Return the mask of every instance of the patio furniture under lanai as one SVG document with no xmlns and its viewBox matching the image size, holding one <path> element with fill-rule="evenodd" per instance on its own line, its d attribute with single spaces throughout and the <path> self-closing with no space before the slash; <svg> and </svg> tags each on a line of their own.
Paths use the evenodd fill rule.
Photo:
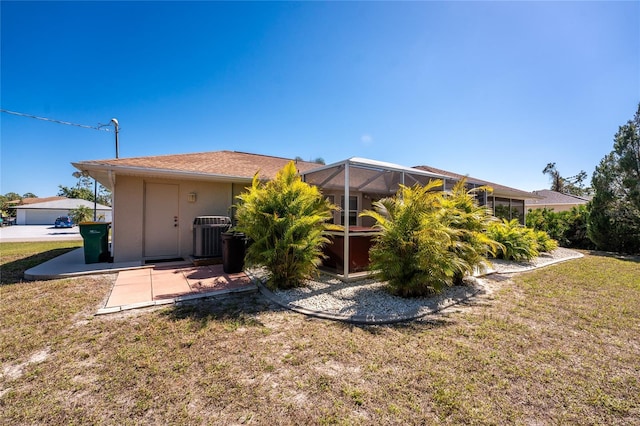
<svg viewBox="0 0 640 426">
<path fill-rule="evenodd" d="M 452 182 L 447 182 L 446 176 L 389 163 L 354 157 L 346 160 L 309 171 L 302 174 L 304 181 L 319 187 L 327 198 L 342 209 L 335 213 L 333 222 L 344 226 L 344 230 L 339 232 L 333 231 L 327 233 L 334 243 L 325 247 L 326 260 L 324 266 L 344 280 L 348 280 L 350 275 L 367 269 L 369 261 L 368 254 L 375 232 L 373 219 L 359 217 L 359 213 L 372 208 L 372 202 L 395 194 L 401 185 L 411 186 L 417 183 L 424 185 L 434 179 L 442 179 L 446 190 L 452 186 Z"/>
</svg>

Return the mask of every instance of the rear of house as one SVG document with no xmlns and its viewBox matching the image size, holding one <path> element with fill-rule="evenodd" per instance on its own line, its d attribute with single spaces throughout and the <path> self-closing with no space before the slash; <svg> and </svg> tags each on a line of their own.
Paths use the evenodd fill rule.
<svg viewBox="0 0 640 426">
<path fill-rule="evenodd" d="M 88 173 L 112 191 L 113 216 L 111 253 L 115 262 L 149 261 L 188 257 L 194 254 L 194 220 L 201 216 L 233 216 L 231 209 L 237 195 L 243 192 L 257 172 L 261 179 L 271 179 L 291 159 L 230 151 L 213 152 L 89 161 L 72 164 L 77 168 Z M 301 172 L 318 166 L 314 163 L 299 161 L 295 164 Z"/>
<path fill-rule="evenodd" d="M 265 180 L 271 179 L 292 159 L 232 151 L 217 151 L 212 152 L 73 162 L 77 169 L 88 174 L 112 191 L 113 215 L 112 219 L 111 252 L 115 262 L 145 262 L 177 258 L 187 258 L 195 253 L 194 220 L 202 216 L 227 216 L 233 218 L 232 207 L 236 199 L 250 184 L 255 174 Z M 312 183 L 320 187 L 325 195 L 343 209 L 334 216 L 334 223 L 364 227 L 372 226 L 372 220 L 358 216 L 362 210 L 370 209 L 374 200 L 394 194 L 400 184 L 426 183 L 433 178 L 443 178 L 447 189 L 464 176 L 424 166 L 411 168 L 365 159 L 352 159 L 326 166 L 310 162 L 296 161 L 297 171 Z M 481 203 L 490 206 L 497 215 L 524 220 L 524 199 L 536 197 L 530 193 L 490 183 L 495 192 L 482 198 Z M 347 193 L 345 193 L 345 170 L 351 169 Z M 488 183 L 475 179 L 469 179 L 470 185 L 480 186 Z"/>
</svg>

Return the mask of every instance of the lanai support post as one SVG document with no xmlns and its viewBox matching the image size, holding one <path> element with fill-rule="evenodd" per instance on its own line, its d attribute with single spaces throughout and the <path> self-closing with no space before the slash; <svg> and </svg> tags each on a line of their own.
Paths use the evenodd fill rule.
<svg viewBox="0 0 640 426">
<path fill-rule="evenodd" d="M 349 200 L 350 192 L 349 194 L 350 186 L 350 165 L 348 159 L 345 164 L 344 181 L 345 181 L 344 192 L 344 224 L 343 267 L 343 273 L 345 281 L 348 280 L 349 274 L 349 267 L 350 263 L 349 254 L 349 222 L 350 204 Z"/>
</svg>

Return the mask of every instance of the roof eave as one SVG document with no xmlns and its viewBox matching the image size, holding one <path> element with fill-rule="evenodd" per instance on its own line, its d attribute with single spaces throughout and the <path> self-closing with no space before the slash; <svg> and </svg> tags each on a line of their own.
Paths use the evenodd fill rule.
<svg viewBox="0 0 640 426">
<path fill-rule="evenodd" d="M 156 177 L 176 179 L 184 179 L 223 182 L 251 182 L 254 177 L 243 176 L 214 174 L 210 173 L 153 168 L 143 167 L 121 166 L 107 165 L 81 162 L 76 163 L 71 162 L 72 165 L 81 171 L 86 171 L 91 176 L 96 178 L 102 185 L 109 182 L 101 182 L 106 178 L 100 174 L 107 174 L 110 172 L 116 175 L 123 175 L 147 177 Z"/>
</svg>

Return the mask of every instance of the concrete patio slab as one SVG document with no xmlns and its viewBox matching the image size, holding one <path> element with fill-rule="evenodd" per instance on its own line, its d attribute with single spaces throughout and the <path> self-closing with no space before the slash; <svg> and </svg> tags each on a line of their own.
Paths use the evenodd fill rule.
<svg viewBox="0 0 640 426">
<path fill-rule="evenodd" d="M 244 273 L 226 274 L 221 265 L 194 266 L 186 261 L 180 262 L 163 263 L 154 265 L 143 265 L 138 262 L 124 263 L 104 263 L 84 264 L 84 252 L 81 248 L 57 257 L 26 271 L 24 275 L 27 280 L 40 280 L 70 278 L 85 275 L 118 273 L 116 279 L 104 307 L 98 310 L 97 314 L 106 314 L 131 309 L 162 305 L 203 298 L 223 296 L 230 293 L 257 292 L 257 285 Z"/>
</svg>

